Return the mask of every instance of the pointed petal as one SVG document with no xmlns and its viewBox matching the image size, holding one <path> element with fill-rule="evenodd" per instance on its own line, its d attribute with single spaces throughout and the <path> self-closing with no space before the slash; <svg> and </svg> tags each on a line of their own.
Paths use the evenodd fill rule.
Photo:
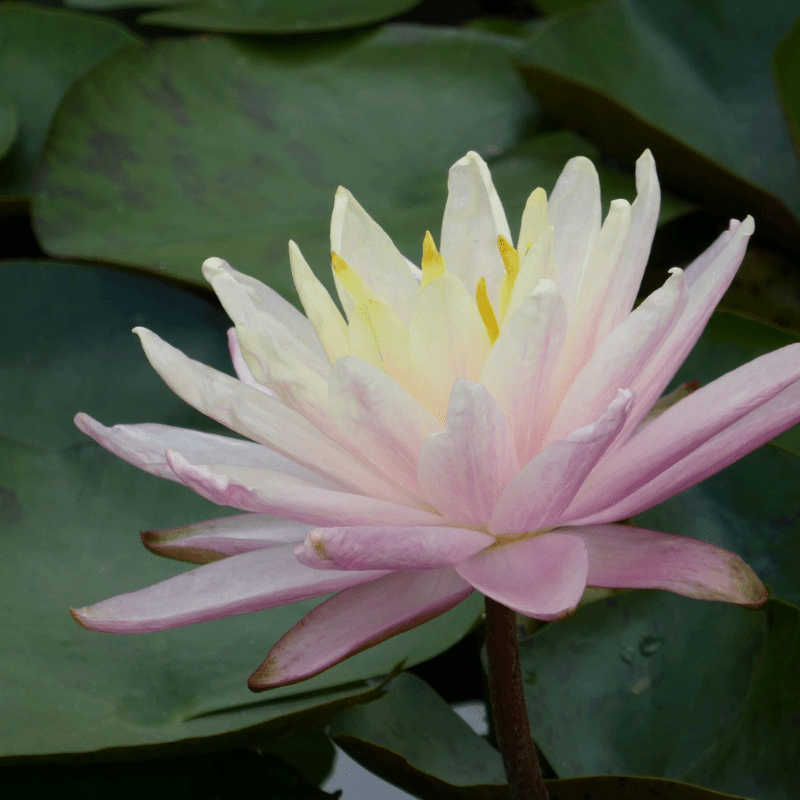
<svg viewBox="0 0 800 800">
<path fill-rule="evenodd" d="M 630 436 L 662 393 L 700 336 L 709 318 L 734 276 L 744 255 L 748 239 L 754 229 L 753 219 L 749 217 L 733 231 L 729 239 L 700 274 L 694 273 L 692 282 L 687 279 L 689 286 L 689 300 L 679 319 L 653 356 L 641 371 L 633 388 L 637 393 L 637 407 L 629 418 L 619 440 L 620 445 Z M 711 247 L 717 250 L 717 243 Z"/>
<path fill-rule="evenodd" d="M 252 512 L 271 514 L 295 521 L 324 526 L 372 524 L 383 525 L 437 525 L 443 521 L 440 516 L 411 507 L 351 493 L 329 490 L 298 479 L 271 472 L 224 464 L 192 464 L 174 451 L 167 451 L 168 464 L 184 484 L 212 502 Z"/>
<path fill-rule="evenodd" d="M 475 588 L 517 612 L 533 618 L 548 620 L 566 616 L 574 610 L 585 590 L 588 567 L 588 554 L 582 538 L 566 533 L 549 533 L 484 550 L 456 567 L 456 571 Z"/>
<path fill-rule="evenodd" d="M 500 495 L 519 468 L 511 432 L 500 408 L 482 385 L 459 379 L 452 388 L 445 430 L 427 438 L 420 449 L 417 470 L 419 484 L 431 504 L 445 516 L 464 524 L 481 525 L 487 521 Z"/>
<path fill-rule="evenodd" d="M 490 341 L 473 296 L 469 295 L 460 280 L 454 275 L 448 272 L 432 281 L 420 290 L 419 297 L 409 329 L 408 348 L 411 367 L 416 383 L 415 396 L 443 422 L 453 384 L 459 378 L 475 381 L 479 379 L 491 346 Z"/>
<path fill-rule="evenodd" d="M 691 475 L 697 449 L 738 421 L 757 410 L 800 379 L 800 344 L 794 344 L 764 355 L 744 365 L 686 396 L 653 419 L 598 465 L 568 510 L 569 517 L 582 518 L 616 504 L 654 480 L 658 480 L 661 473 L 682 461 L 685 476 Z"/>
<path fill-rule="evenodd" d="M 160 477 L 179 481 L 167 463 L 166 450 L 175 450 L 191 462 L 211 461 L 268 470 L 295 477 L 324 488 L 341 489 L 342 483 L 323 478 L 293 461 L 259 444 L 223 436 L 157 424 L 118 425 L 107 428 L 86 414 L 79 414 L 74 418 L 77 427 L 107 449 L 137 467 Z"/>
<path fill-rule="evenodd" d="M 619 387 L 629 387 L 638 397 L 647 390 L 646 378 L 642 380 L 645 369 L 668 335 L 678 322 L 688 300 L 688 291 L 680 269 L 672 269 L 670 277 L 661 288 L 653 293 L 613 331 L 578 374 L 560 405 L 545 439 L 545 445 L 560 440 L 571 431 L 596 419 L 614 396 Z"/>
<path fill-rule="evenodd" d="M 565 510 L 597 462 L 616 437 L 632 407 L 632 393 L 620 389 L 603 416 L 596 422 L 576 431 L 564 440 L 552 444 L 528 463 L 513 479 L 501 497 L 489 522 L 489 530 L 496 534 L 528 532 L 556 525 L 561 519 Z"/>
<path fill-rule="evenodd" d="M 460 279 L 470 297 L 474 297 L 480 277 L 485 277 L 489 297 L 493 299 L 497 297 L 505 271 L 498 247 L 498 236 L 502 235 L 508 242 L 513 241 L 501 202 L 494 187 L 487 165 L 477 153 L 470 152 L 451 167 L 448 179 L 448 196 L 443 219 L 440 244 L 440 251 L 445 260 L 446 268 Z"/>
<path fill-rule="evenodd" d="M 331 250 L 338 255 L 398 314 L 405 324 L 409 323 L 418 290 L 418 284 L 408 266 L 407 260 L 399 251 L 390 238 L 345 188 L 339 186 L 336 195 L 331 223 Z M 352 299 L 336 279 L 337 290 L 344 309 L 350 318 L 353 307 Z"/>
<path fill-rule="evenodd" d="M 238 554 L 285 544 L 300 544 L 312 530 L 311 526 L 261 514 L 241 514 L 236 516 L 202 522 L 174 529 L 142 532 L 142 541 L 149 550 L 165 557 L 198 564 L 205 564 Z"/>
<path fill-rule="evenodd" d="M 318 528 L 311 532 L 303 544 L 294 550 L 299 562 L 318 569 L 352 569 L 423 570 L 438 569 L 459 563 L 494 543 L 494 537 L 475 530 L 449 527 L 410 527 L 383 526 L 379 527 L 350 527 Z"/>
<path fill-rule="evenodd" d="M 627 518 L 653 506 L 718 472 L 800 421 L 800 381 L 795 381 L 772 398 L 724 429 L 666 468 L 648 483 L 612 505 L 578 518 L 568 509 L 570 524 L 593 524 L 611 522 Z"/>
<path fill-rule="evenodd" d="M 90 606 L 70 610 L 78 623 L 91 630 L 113 633 L 141 633 L 174 628 L 224 617 L 276 607 L 366 583 L 382 576 L 383 572 L 331 571 L 315 570 L 298 563 L 293 554 L 293 545 L 289 544 L 242 554 L 196 568 L 139 591 L 117 596 Z"/>
<path fill-rule="evenodd" d="M 569 528 L 570 534 L 582 539 L 589 553 L 588 585 L 592 586 L 618 588 L 661 589 L 697 599 L 721 601 L 756 607 L 767 600 L 767 591 L 752 569 L 738 556 L 714 545 L 692 539 L 624 525 L 599 525 Z"/>
<path fill-rule="evenodd" d="M 342 436 L 355 448 L 391 475 L 405 489 L 416 496 L 421 497 L 416 474 L 417 459 L 422 445 L 426 438 L 442 429 L 442 424 L 410 394 L 381 370 L 356 357 L 346 356 L 338 360 L 332 371 L 329 383 L 328 409 Z"/>
<path fill-rule="evenodd" d="M 294 283 L 307 317 L 315 329 L 318 338 L 328 356 L 332 364 L 340 357 L 350 353 L 347 323 L 325 287 L 314 274 L 297 245 L 291 240 L 289 246 L 290 264 Z"/>
<path fill-rule="evenodd" d="M 480 380 L 497 402 L 512 431 L 519 463 L 525 464 L 538 452 L 554 413 L 555 397 L 553 377 L 558 365 L 567 329 L 567 313 L 563 300 L 553 281 L 543 280 L 535 290 L 524 300 L 506 323 L 489 354 Z"/>
<path fill-rule="evenodd" d="M 521 263 L 519 272 L 514 282 L 510 300 L 504 318 L 505 325 L 525 300 L 540 284 L 545 278 L 549 284 L 555 276 L 554 251 L 554 230 L 550 226 L 538 236 L 524 254 L 520 252 Z"/>
<path fill-rule="evenodd" d="M 254 378 L 250 369 L 245 360 L 237 337 L 235 328 L 233 327 L 227 330 L 229 351 L 232 363 L 237 376 L 241 382 L 250 387 L 267 394 L 273 397 L 277 397 L 274 391 L 261 384 Z"/>
<path fill-rule="evenodd" d="M 654 160 L 651 151 L 645 150 L 636 163 L 636 178 L 637 196 L 631 208 L 630 230 L 625 248 L 617 270 L 610 278 L 610 286 L 603 305 L 595 337 L 595 347 L 599 346 L 615 327 L 625 319 L 633 307 L 649 256 L 660 210 L 660 190 Z"/>
<path fill-rule="evenodd" d="M 214 290 L 223 306 L 235 325 L 242 345 L 242 330 L 248 330 L 253 341 L 264 345 L 266 351 L 251 354 L 261 362 L 285 350 L 285 360 L 289 362 L 298 360 L 321 377 L 326 377 L 330 369 L 330 363 L 309 320 L 293 306 L 272 289 L 259 281 L 234 269 L 224 259 L 210 258 L 203 263 L 203 274 Z"/>
<path fill-rule="evenodd" d="M 592 162 L 583 156 L 570 159 L 558 179 L 549 200 L 548 207 L 549 220 L 554 229 L 556 281 L 567 303 L 568 308 L 572 310 L 589 259 L 600 231 L 601 223 L 601 208 L 599 178 Z"/>
<path fill-rule="evenodd" d="M 139 335 L 148 360 L 168 386 L 188 404 L 234 431 L 267 446 L 315 472 L 359 492 L 394 500 L 405 500 L 405 495 L 398 488 L 382 479 L 369 468 L 324 435 L 305 418 L 276 399 L 248 387 L 232 377 L 190 359 L 145 328 L 137 328 L 133 331 Z"/>
<path fill-rule="evenodd" d="M 273 648 L 265 661 L 247 682 L 251 690 L 258 691 L 303 680 L 319 673 L 351 656 L 437 616 L 454 607 L 472 593 L 472 587 L 450 569 L 432 571 L 396 573 L 339 593 L 315 608 L 286 634 Z M 349 573 L 319 571 L 324 575 Z"/>
</svg>

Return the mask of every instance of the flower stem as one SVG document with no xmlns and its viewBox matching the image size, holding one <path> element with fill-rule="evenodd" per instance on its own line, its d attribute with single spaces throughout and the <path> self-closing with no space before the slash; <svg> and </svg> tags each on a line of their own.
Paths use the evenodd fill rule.
<svg viewBox="0 0 800 800">
<path fill-rule="evenodd" d="M 489 686 L 497 744 L 503 760 L 512 800 L 550 800 L 543 780 L 530 731 L 523 690 L 516 625 L 516 616 L 515 612 L 487 596 L 485 600 L 486 616 L 486 644 L 488 660 Z"/>
</svg>

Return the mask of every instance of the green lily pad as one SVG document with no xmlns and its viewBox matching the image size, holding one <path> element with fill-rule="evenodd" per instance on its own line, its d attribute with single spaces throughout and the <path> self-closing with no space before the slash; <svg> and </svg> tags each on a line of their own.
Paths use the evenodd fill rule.
<svg viewBox="0 0 800 800">
<path fill-rule="evenodd" d="M 778 44 L 773 57 L 773 65 L 776 83 L 781 99 L 798 158 L 800 161 L 800 18 L 798 18 L 790 32 L 785 35 Z"/>
<path fill-rule="evenodd" d="M 0 705 L 3 709 L 0 756 L 15 759 L 104 751 L 108 758 L 138 748 L 161 752 L 168 746 L 185 748 L 263 740 L 272 731 L 288 732 L 322 723 L 337 709 L 375 693 L 363 679 L 388 673 L 398 662 L 417 663 L 444 650 L 467 633 L 480 612 L 480 597 L 472 597 L 446 614 L 363 653 L 306 682 L 255 696 L 246 689 L 246 679 L 281 635 L 316 603 L 309 602 L 148 635 L 118 636 L 86 632 L 73 622 L 66 610 L 173 576 L 182 566 L 146 553 L 139 541 L 138 531 L 224 516 L 231 511 L 209 503 L 185 488 L 138 471 L 71 430 L 74 411 L 85 410 L 107 423 L 146 421 L 193 427 L 198 417 L 167 391 L 124 336 L 139 321 L 212 362 L 223 357 L 226 325 L 211 296 L 182 288 L 165 279 L 88 266 L 19 263 L 0 265 L 7 290 L 0 297 L 5 346 L 1 386 L 12 385 L 3 401 L 7 411 L 0 437 L 0 583 L 4 590 L 6 622 L 0 630 Z"/>
<path fill-rule="evenodd" d="M 278 34 L 345 29 L 389 19 L 413 8 L 421 0 L 295 0 L 291 4 L 279 0 L 200 0 L 196 2 L 173 4 L 167 9 L 147 13 L 139 17 L 139 23 L 204 31 Z"/>
<path fill-rule="evenodd" d="M 552 766 L 561 777 L 616 773 L 668 777 L 759 800 L 792 800 L 800 794 L 800 781 L 795 734 L 800 691 L 795 678 L 800 665 L 800 609 L 772 599 L 762 611 L 691 600 L 666 593 L 634 592 L 580 608 L 573 618 L 551 625 L 520 645 L 531 730 Z"/>
<path fill-rule="evenodd" d="M 628 776 L 593 776 L 591 777 L 545 781 L 551 800 L 642 800 L 646 798 L 650 800 L 744 800 L 739 796 L 724 794 L 685 783 L 654 778 L 647 778 Z"/>
<path fill-rule="evenodd" d="M 796 250 L 800 229 L 800 176 L 770 70 L 770 57 L 777 42 L 793 22 L 798 9 L 782 0 L 770 0 L 757 4 L 743 4 L 735 0 L 665 3 L 660 0 L 613 0 L 549 18 L 537 26 L 517 60 L 529 86 L 540 102 L 564 124 L 593 139 L 608 151 L 630 159 L 646 146 L 651 147 L 665 182 L 692 196 L 700 197 L 734 217 L 753 212 L 760 229 L 770 231 Z"/>
<path fill-rule="evenodd" d="M 442 218 L 448 166 L 470 149 L 497 156 L 521 140 L 537 121 L 536 111 L 508 60 L 516 41 L 472 32 L 401 26 L 328 38 L 262 42 L 211 37 L 157 42 L 147 48 L 126 50 L 78 83 L 64 100 L 43 155 L 33 210 L 36 235 L 48 252 L 142 265 L 198 282 L 200 262 L 214 254 L 292 297 L 286 242 L 295 238 L 313 265 L 329 263 L 328 227 L 336 185 L 346 185 L 397 240 L 400 247 L 417 259 L 425 230 Z"/>
<path fill-rule="evenodd" d="M 27 198 L 31 192 L 31 180 L 42 143 L 55 111 L 64 94 L 73 82 L 112 53 L 140 40 L 130 32 L 117 23 L 78 13 L 13 3 L 2 3 L 0 7 L 0 91 L 14 103 L 18 122 L 18 136 L 0 164 L 0 200 L 16 201 Z"/>
<path fill-rule="evenodd" d="M 417 796 L 442 798 L 459 797 L 468 798 L 507 797 L 506 779 L 499 753 L 480 737 L 424 682 L 412 674 L 404 673 L 393 680 L 388 691 L 380 698 L 368 704 L 342 712 L 335 717 L 328 729 L 329 736 L 352 757 L 374 772 Z"/>
</svg>

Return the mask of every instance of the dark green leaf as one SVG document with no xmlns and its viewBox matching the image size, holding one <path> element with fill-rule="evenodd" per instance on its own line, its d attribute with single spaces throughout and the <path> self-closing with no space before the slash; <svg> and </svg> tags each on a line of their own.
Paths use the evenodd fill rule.
<svg viewBox="0 0 800 800">
<path fill-rule="evenodd" d="M 87 15 L 15 3 L 3 3 L 0 7 L 0 92 L 13 101 L 18 121 L 18 134 L 15 142 L 0 164 L 0 200 L 15 200 L 26 198 L 30 193 L 33 170 L 46 133 L 58 104 L 69 86 L 92 67 L 114 52 L 137 41 L 136 37 L 121 25 Z"/>
<path fill-rule="evenodd" d="M 404 673 L 396 678 L 385 695 L 374 702 L 340 713 L 333 721 L 328 731 L 332 739 L 349 754 L 380 776 L 421 797 L 450 798 L 507 798 L 507 788 L 500 755 L 470 728 L 429 686 L 412 674 Z"/>
<path fill-rule="evenodd" d="M 223 359 L 226 325 L 210 296 L 180 288 L 168 280 L 96 267 L 21 263 L 1 266 L 6 291 L 0 297 L 4 344 L 2 382 L 6 415 L 0 437 L 0 580 L 5 600 L 5 623 L 0 630 L 0 708 L 0 755 L 18 758 L 105 750 L 113 754 L 133 748 L 160 750 L 172 742 L 186 749 L 244 738 L 261 742 L 273 728 L 284 732 L 320 724 L 337 708 L 371 694 L 363 678 L 388 673 L 398 662 L 417 663 L 441 652 L 463 636 L 480 613 L 480 597 L 472 597 L 448 613 L 365 652 L 304 683 L 255 696 L 246 689 L 246 679 L 281 635 L 314 605 L 314 601 L 148 635 L 121 636 L 92 633 L 77 627 L 66 610 L 168 578 L 183 567 L 145 552 L 138 539 L 141 530 L 174 526 L 230 514 L 179 485 L 139 472 L 72 430 L 72 414 L 81 410 L 96 414 L 104 423 L 146 421 L 194 427 L 198 418 L 164 388 L 126 331 L 142 321 L 194 355 L 213 362 Z"/>
<path fill-rule="evenodd" d="M 16 138 L 18 127 L 18 121 L 15 103 L 5 94 L 0 92 L 0 159 L 4 156 L 11 146 Z"/>
<path fill-rule="evenodd" d="M 217 32 L 268 33 L 276 34 L 345 29 L 385 20 L 409 10 L 418 4 L 419 0 L 294 0 L 290 4 L 279 0 L 200 0 L 196 2 L 172 4 L 169 9 L 146 13 L 139 18 L 139 22 L 146 24 Z M 85 0 L 71 1 L 77 5 Z"/>
<path fill-rule="evenodd" d="M 744 800 L 738 796 L 723 794 L 684 783 L 653 778 L 646 778 L 626 776 L 594 776 L 590 777 L 546 781 L 551 800 Z"/>
<path fill-rule="evenodd" d="M 666 3 L 656 0 L 614 0 L 582 8 L 539 24 L 519 58 L 528 85 L 544 106 L 565 124 L 590 137 L 610 152 L 631 159 L 647 146 L 653 150 L 662 177 L 688 195 L 701 197 L 727 214 L 740 217 L 753 212 L 759 229 L 770 231 L 796 250 L 800 233 L 800 177 L 768 64 L 772 51 L 797 14 L 797 8 L 783 0 L 746 4 L 733 0 L 683 0 Z"/>
<path fill-rule="evenodd" d="M 773 58 L 773 64 L 777 86 L 794 144 L 798 159 L 800 159 L 800 18 L 798 18 L 790 32 L 783 37 L 776 48 Z"/>
<path fill-rule="evenodd" d="M 602 773 L 637 774 L 673 778 L 761 800 L 795 800 L 800 794 L 800 774 L 796 733 L 800 691 L 796 678 L 800 665 L 800 610 L 773 599 L 762 611 L 691 600 L 666 593 L 636 592 L 580 608 L 573 618 L 549 626 L 520 646 L 531 729 L 557 774 L 566 777 Z"/>
</svg>

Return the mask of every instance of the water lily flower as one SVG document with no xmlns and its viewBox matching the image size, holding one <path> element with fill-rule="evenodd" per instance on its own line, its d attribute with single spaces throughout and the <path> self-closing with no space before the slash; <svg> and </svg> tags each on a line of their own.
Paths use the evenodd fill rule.
<svg viewBox="0 0 800 800">
<path fill-rule="evenodd" d="M 308 678 L 353 654 L 451 609 L 476 590 L 527 616 L 550 621 L 572 613 L 587 587 L 658 588 L 701 599 L 755 606 L 766 600 L 765 587 L 740 557 L 707 543 L 618 523 L 703 480 L 800 420 L 800 344 L 765 355 L 701 388 L 657 401 L 701 333 L 741 262 L 754 221 L 735 222 L 685 270 L 672 269 L 663 286 L 633 308 L 659 215 L 660 195 L 653 157 L 646 151 L 636 164 L 637 200 L 614 200 L 602 221 L 599 181 L 592 163 L 581 156 L 568 162 L 550 197 L 537 188 L 526 203 L 516 246 L 485 162 L 472 152 L 452 166 L 439 246 L 425 234 L 420 268 L 402 255 L 382 229 L 344 188 L 336 193 L 331 229 L 332 267 L 342 312 L 292 242 L 288 245 L 293 278 L 305 315 L 268 287 L 212 257 L 202 268 L 234 324 L 228 341 L 237 379 L 192 360 L 146 329 L 136 329 L 152 367 L 182 399 L 246 439 L 203 433 L 155 424 L 105 426 L 80 413 L 76 425 L 109 450 L 149 473 L 182 483 L 209 500 L 247 513 L 142 535 L 152 552 L 202 565 L 156 585 L 72 611 L 79 623 L 92 630 L 125 633 L 155 631 L 332 594 L 282 637 L 249 681 L 259 690 Z"/>
</svg>

